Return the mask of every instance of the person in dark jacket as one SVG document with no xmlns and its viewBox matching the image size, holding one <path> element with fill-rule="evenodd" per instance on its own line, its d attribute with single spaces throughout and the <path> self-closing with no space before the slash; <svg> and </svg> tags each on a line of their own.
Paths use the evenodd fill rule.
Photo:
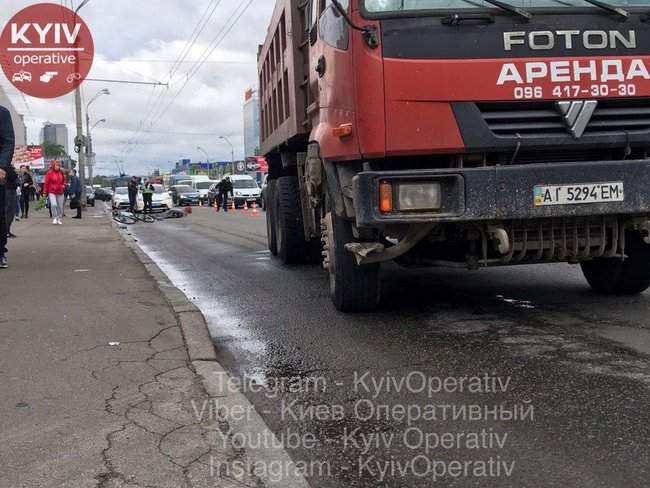
<svg viewBox="0 0 650 488">
<path fill-rule="evenodd" d="M 129 182 L 128 185 L 129 209 L 131 213 L 135 213 L 137 206 L 137 197 L 139 189 L 139 186 L 137 177 L 133 176 Z"/>
<path fill-rule="evenodd" d="M 221 204 L 225 212 L 228 212 L 229 208 L 228 207 L 228 202 L 229 194 L 231 194 L 233 190 L 233 185 L 229 177 L 225 177 L 221 182 L 219 189 Z"/>
<path fill-rule="evenodd" d="M 17 193 L 19 184 L 19 180 L 13 167 L 10 163 L 12 176 L 8 178 L 5 187 L 5 219 L 6 233 L 8 238 L 14 238 L 16 237 L 11 231 L 13 223 L 17 214 L 17 208 L 18 198 Z"/>
<path fill-rule="evenodd" d="M 71 169 L 70 173 L 68 190 L 71 200 L 70 205 L 71 209 L 77 209 L 77 215 L 72 219 L 82 219 L 82 211 L 81 196 L 82 192 L 80 180 L 75 169 Z"/>
<path fill-rule="evenodd" d="M 29 215 L 30 203 L 34 189 L 34 180 L 30 172 L 28 167 L 24 166 L 21 169 L 21 193 L 22 203 L 21 207 L 22 213 L 21 218 L 28 219 Z"/>
<path fill-rule="evenodd" d="M 5 194 L 5 187 L 6 183 L 15 180 L 16 177 L 12 162 L 15 146 L 15 136 L 10 113 L 5 107 L 0 106 L 0 269 L 8 268 L 8 264 L 6 254 L 8 252 L 6 248 L 7 239 Z"/>
</svg>

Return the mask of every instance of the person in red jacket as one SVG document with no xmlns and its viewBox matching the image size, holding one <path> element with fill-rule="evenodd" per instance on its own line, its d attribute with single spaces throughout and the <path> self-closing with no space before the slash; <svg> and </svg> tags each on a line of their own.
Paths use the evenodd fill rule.
<svg viewBox="0 0 650 488">
<path fill-rule="evenodd" d="M 62 225 L 62 219 L 65 200 L 64 194 L 65 192 L 65 176 L 58 161 L 53 160 L 51 163 L 50 168 L 45 177 L 45 180 L 43 188 L 43 193 L 49 201 L 53 219 L 52 225 Z"/>
</svg>

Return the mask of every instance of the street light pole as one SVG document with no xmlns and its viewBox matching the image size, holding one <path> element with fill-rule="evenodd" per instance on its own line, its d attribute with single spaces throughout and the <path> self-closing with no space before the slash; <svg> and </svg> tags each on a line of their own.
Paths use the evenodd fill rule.
<svg viewBox="0 0 650 488">
<path fill-rule="evenodd" d="M 89 109 L 91 104 L 98 99 L 101 95 L 110 95 L 110 91 L 107 89 L 102 89 L 90 100 L 86 106 L 86 129 L 87 135 L 86 156 L 88 164 L 89 172 L 89 180 L 92 187 L 93 181 L 93 167 L 90 163 L 92 162 L 93 150 L 91 131 L 90 126 L 90 122 Z"/>
<path fill-rule="evenodd" d="M 103 118 L 96 122 L 93 126 L 89 128 L 87 126 L 88 142 L 88 153 L 89 161 L 92 161 L 92 164 L 89 164 L 88 168 L 89 176 L 89 186 L 93 187 L 94 181 L 94 167 L 96 162 L 90 159 L 94 157 L 93 143 L 92 138 L 92 133 L 97 125 L 101 123 L 106 123 L 106 119 Z M 89 118 L 87 115 L 87 125 L 89 122 Z"/>
<path fill-rule="evenodd" d="M 234 146 L 230 140 L 225 136 L 220 136 L 220 139 L 225 140 L 231 147 L 231 173 L 235 174 L 235 160 L 234 153 L 235 149 Z"/>
<path fill-rule="evenodd" d="M 197 150 L 198 150 L 202 151 L 206 158 L 206 162 L 208 167 L 208 175 L 210 175 L 210 163 L 209 156 L 206 150 L 200 146 L 197 146 Z"/>
<path fill-rule="evenodd" d="M 206 150 L 199 146 L 198 145 L 197 149 L 203 152 L 206 158 L 206 161 L 209 165 L 210 163 L 208 154 Z"/>
</svg>

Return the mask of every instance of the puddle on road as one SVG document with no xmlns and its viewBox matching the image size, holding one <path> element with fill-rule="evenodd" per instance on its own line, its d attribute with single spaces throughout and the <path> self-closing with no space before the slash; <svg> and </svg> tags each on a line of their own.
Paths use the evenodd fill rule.
<svg viewBox="0 0 650 488">
<path fill-rule="evenodd" d="M 265 344 L 251 336 L 249 330 L 242 326 L 244 319 L 235 315 L 229 310 L 223 307 L 211 296 L 207 296 L 204 290 L 192 274 L 193 270 L 188 268 L 178 268 L 171 262 L 167 260 L 159 253 L 140 242 L 139 245 L 142 250 L 163 272 L 175 287 L 182 291 L 188 299 L 198 307 L 204 316 L 209 328 L 210 336 L 217 345 L 223 342 L 234 342 L 237 348 L 253 355 L 263 354 L 266 349 Z"/>
<path fill-rule="evenodd" d="M 508 320 L 500 318 L 483 318 L 442 321 L 438 318 L 430 321 L 430 327 L 424 331 L 425 337 L 440 336 L 460 336 L 465 345 L 470 341 L 485 343 L 500 343 L 513 357 L 534 358 L 556 362 L 588 374 L 599 374 L 639 381 L 650 387 L 650 361 L 645 357 L 639 357 L 637 353 L 650 354 L 650 330 L 637 329 L 629 327 L 602 325 L 595 329 L 569 320 L 562 324 L 555 324 L 546 317 L 530 318 L 525 319 L 526 325 L 522 324 L 523 318 Z M 630 351 L 624 351 L 621 346 L 625 346 Z"/>
<path fill-rule="evenodd" d="M 606 326 L 601 326 L 596 329 L 597 334 L 607 339 L 619 342 L 632 349 L 644 354 L 650 354 L 650 330 L 644 330 L 628 327 L 610 325 Z"/>
</svg>

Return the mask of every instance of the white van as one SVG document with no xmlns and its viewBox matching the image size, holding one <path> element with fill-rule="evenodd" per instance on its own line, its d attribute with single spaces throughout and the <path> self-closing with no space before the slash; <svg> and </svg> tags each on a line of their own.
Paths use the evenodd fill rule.
<svg viewBox="0 0 650 488">
<path fill-rule="evenodd" d="M 246 201 L 250 207 L 255 202 L 259 208 L 261 205 L 261 190 L 255 179 L 248 175 L 228 175 L 230 178 L 233 185 L 233 198 L 237 207 L 243 206 Z"/>
<path fill-rule="evenodd" d="M 200 200 L 205 204 L 209 204 L 209 198 L 208 194 L 209 190 L 213 185 L 217 183 L 217 181 L 206 179 L 205 180 L 201 179 L 202 180 L 194 180 L 191 185 L 194 190 L 198 191 L 200 196 Z"/>
</svg>

